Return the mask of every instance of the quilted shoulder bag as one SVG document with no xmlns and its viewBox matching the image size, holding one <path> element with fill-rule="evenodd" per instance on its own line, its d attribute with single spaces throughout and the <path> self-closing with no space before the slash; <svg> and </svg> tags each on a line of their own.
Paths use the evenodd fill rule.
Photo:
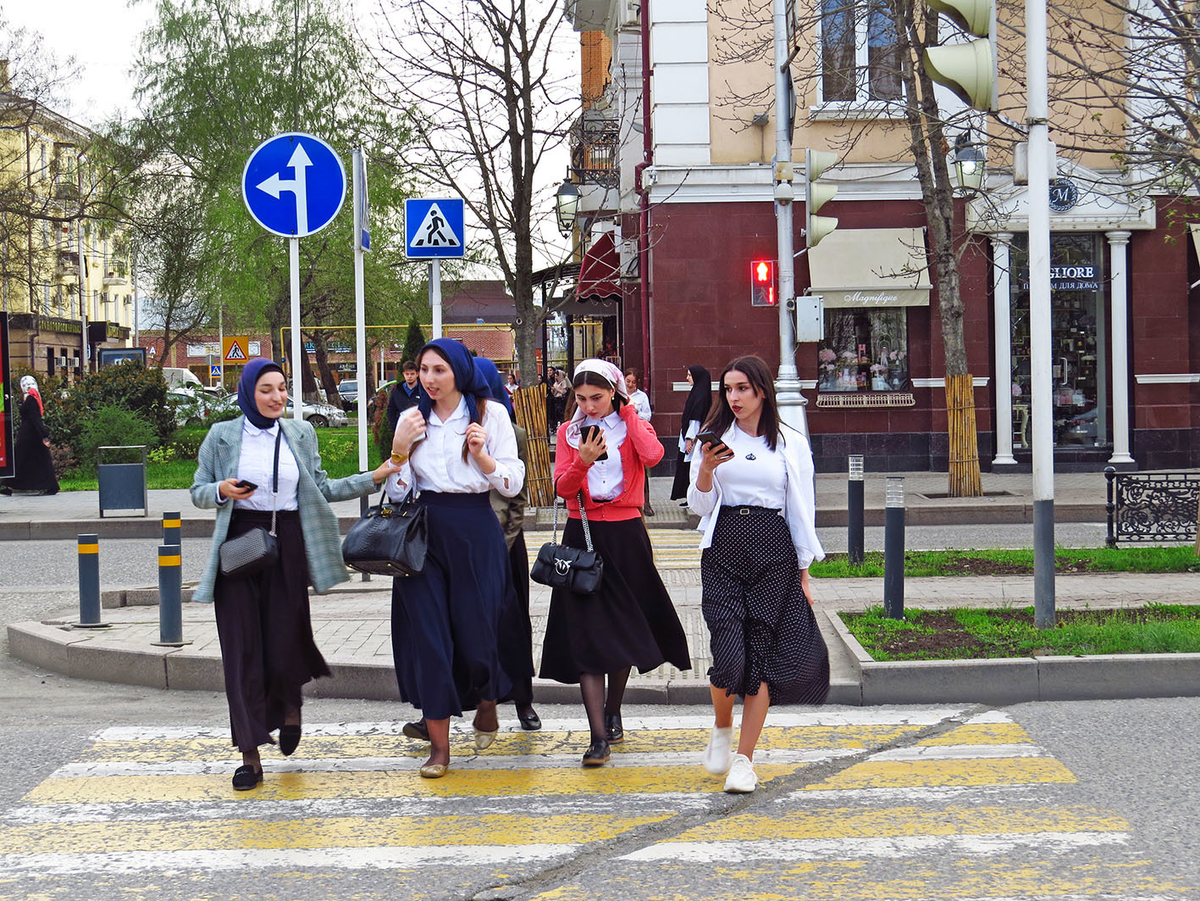
<svg viewBox="0 0 1200 901">
<path fill-rule="evenodd" d="M 543 544 L 530 571 L 530 578 L 539 583 L 555 588 L 563 588 L 581 595 L 594 594 L 600 589 L 603 573 L 603 562 L 601 557 L 594 549 L 581 491 L 578 496 L 582 525 L 585 537 L 586 551 L 557 543 L 557 522 L 558 504 L 556 495 L 553 510 L 552 542 Z"/>
<path fill-rule="evenodd" d="M 428 526 L 427 507 L 416 502 L 414 491 L 410 490 L 398 504 L 387 500 L 386 489 L 379 504 L 372 507 L 351 527 L 343 542 L 342 553 L 345 564 L 358 571 L 378 575 L 403 576 L 420 574 L 424 569 L 428 545 Z"/>
<path fill-rule="evenodd" d="M 280 446 L 282 435 L 282 426 L 277 426 L 279 430 L 277 434 L 274 451 L 273 496 L 271 527 L 269 531 L 258 526 L 234 538 L 224 541 L 219 548 L 219 565 L 221 574 L 228 578 L 244 578 L 272 567 L 278 560 L 278 548 L 276 534 L 276 516 Z"/>
</svg>

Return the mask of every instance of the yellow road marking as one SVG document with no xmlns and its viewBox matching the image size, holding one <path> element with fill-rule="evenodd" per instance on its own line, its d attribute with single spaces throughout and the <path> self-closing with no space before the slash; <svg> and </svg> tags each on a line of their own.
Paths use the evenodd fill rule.
<svg viewBox="0 0 1200 901">
<path fill-rule="evenodd" d="M 984 759 L 975 758 L 954 760 L 868 761 L 852 766 L 822 782 L 804 787 L 804 791 L 862 789 L 992 785 L 1046 783 L 1073 783 L 1079 781 L 1063 764 L 1051 758 L 1006 758 Z"/>
<path fill-rule="evenodd" d="M 464 796 L 654 794 L 671 792 L 692 793 L 722 792 L 723 779 L 708 775 L 698 766 L 571 768 L 535 768 L 516 770 L 450 770 L 448 777 L 432 780 L 422 779 L 414 768 L 390 772 L 315 773 L 269 773 L 260 788 L 246 793 L 233 791 L 228 776 L 115 776 L 48 779 L 24 796 L 28 803 L 93 803 L 198 801 L 265 800 L 371 799 L 405 797 L 459 797 Z M 761 783 L 798 771 L 802 764 L 761 764 L 755 767 Z"/>
<path fill-rule="evenodd" d="M 757 746 L 759 750 L 844 749 L 870 749 L 919 731 L 920 726 L 874 725 L 838 726 L 766 727 Z M 232 758 L 237 754 L 227 738 L 97 741 L 79 758 L 87 762 L 164 761 Z M 423 758 L 428 753 L 426 744 L 402 736 L 382 735 L 317 736 L 305 736 L 297 753 L 299 757 L 340 759 L 368 757 Z M 493 745 L 483 753 L 463 742 L 452 742 L 452 754 L 458 756 L 531 754 L 581 754 L 589 739 L 585 730 L 576 731 L 501 732 Z M 701 753 L 708 739 L 708 729 L 628 730 L 625 741 L 612 747 L 614 754 L 681 752 Z"/>
<path fill-rule="evenodd" d="M 789 811 L 779 816 L 752 814 L 737 815 L 696 827 L 665 841 L 674 842 L 834 839 L 874 837 L 1009 834 L 1029 834 L 1045 832 L 1126 832 L 1130 828 L 1127 822 L 1109 811 L 1078 807 L 1011 808 L 999 806 L 927 808 L 906 806 L 879 808 L 845 808 Z"/>
<path fill-rule="evenodd" d="M 920 745 L 931 746 L 964 745 L 1009 744 L 1032 743 L 1032 739 L 1022 727 L 1015 723 L 984 723 L 963 725 L 941 735 L 921 741 Z"/>
<path fill-rule="evenodd" d="M 291 849 L 398 847 L 473 845 L 575 844 L 607 840 L 635 828 L 670 819 L 674 813 L 639 816 L 584 814 L 545 816 L 525 815 L 310 818 L 295 820 L 253 820 L 156 822 L 74 823 L 0 828 L 0 854 L 41 853 L 110 853 L 128 851 L 190 851 L 220 848 Z"/>
</svg>

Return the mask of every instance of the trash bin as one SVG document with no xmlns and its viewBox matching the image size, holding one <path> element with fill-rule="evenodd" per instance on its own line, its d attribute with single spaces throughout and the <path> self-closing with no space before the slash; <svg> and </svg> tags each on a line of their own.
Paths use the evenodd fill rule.
<svg viewBox="0 0 1200 901">
<path fill-rule="evenodd" d="M 106 514 L 121 511 L 123 515 L 139 515 L 144 517 L 148 515 L 147 479 L 146 475 L 147 445 L 135 446 L 102 446 L 97 448 L 97 464 L 99 507 L 99 514 L 102 519 Z M 140 461 L 128 462 L 139 455 Z"/>
</svg>

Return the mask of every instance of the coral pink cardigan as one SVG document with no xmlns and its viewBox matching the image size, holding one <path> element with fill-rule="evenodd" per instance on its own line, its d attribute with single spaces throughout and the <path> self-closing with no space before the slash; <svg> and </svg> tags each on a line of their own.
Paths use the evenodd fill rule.
<svg viewBox="0 0 1200 901">
<path fill-rule="evenodd" d="M 621 494 L 610 501 L 593 502 L 588 489 L 587 476 L 590 466 L 580 459 L 578 449 L 570 446 L 566 439 L 567 423 L 561 424 L 557 431 L 555 474 L 557 494 L 565 499 L 569 517 L 579 519 L 578 492 L 582 492 L 589 521 L 620 521 L 640 517 L 645 495 L 645 468 L 657 464 L 664 455 L 664 449 L 651 425 L 638 417 L 634 405 L 627 403 L 621 407 L 620 415 L 627 428 L 627 435 L 620 448 L 624 488 Z"/>
</svg>

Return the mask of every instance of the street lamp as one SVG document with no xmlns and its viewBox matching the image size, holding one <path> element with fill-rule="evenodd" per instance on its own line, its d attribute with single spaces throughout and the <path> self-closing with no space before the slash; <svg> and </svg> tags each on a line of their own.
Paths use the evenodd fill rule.
<svg viewBox="0 0 1200 901">
<path fill-rule="evenodd" d="M 580 201 L 580 193 L 577 187 L 566 179 L 559 187 L 556 194 L 555 214 L 559 230 L 563 237 L 569 236 L 573 231 Z"/>
<path fill-rule="evenodd" d="M 958 136 L 955 142 L 954 159 L 954 164 L 959 185 L 970 193 L 978 193 L 982 187 L 985 164 L 985 157 L 979 147 L 973 143 L 971 130 L 969 128 Z"/>
</svg>

